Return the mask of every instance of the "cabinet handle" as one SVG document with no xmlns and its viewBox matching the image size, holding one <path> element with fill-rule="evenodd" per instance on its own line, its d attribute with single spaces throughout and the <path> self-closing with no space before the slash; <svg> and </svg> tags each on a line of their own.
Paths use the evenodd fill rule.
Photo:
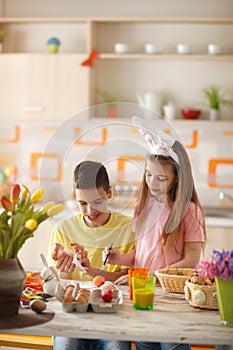
<svg viewBox="0 0 233 350">
<path fill-rule="evenodd" d="M 22 106 L 21 108 L 20 106 L 20 111 L 25 112 L 42 112 L 45 108 L 42 106 Z"/>
</svg>

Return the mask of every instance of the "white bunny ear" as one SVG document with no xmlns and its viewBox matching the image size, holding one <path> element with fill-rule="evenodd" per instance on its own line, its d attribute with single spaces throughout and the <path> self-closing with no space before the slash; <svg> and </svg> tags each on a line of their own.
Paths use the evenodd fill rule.
<svg viewBox="0 0 233 350">
<path fill-rule="evenodd" d="M 177 155 L 172 148 L 173 144 L 174 144 L 175 140 L 174 138 L 167 134 L 162 131 L 159 131 L 158 135 L 159 143 L 158 149 L 158 153 L 162 155 L 169 156 L 174 159 L 177 164 L 179 164 L 179 159 Z"/>
<path fill-rule="evenodd" d="M 51 271 L 52 271 L 54 275 L 57 279 L 59 282 L 60 280 L 60 279 L 56 270 L 54 266 L 51 266 L 49 267 Z"/>
<path fill-rule="evenodd" d="M 146 130 L 147 130 L 147 126 L 146 125 L 142 119 L 136 116 L 133 116 L 132 118 L 132 122 L 135 127 L 138 128 L 140 127 Z"/>
<path fill-rule="evenodd" d="M 45 267 L 48 267 L 48 263 L 46 258 L 42 252 L 40 255 L 42 262 Z"/>
<path fill-rule="evenodd" d="M 144 123 L 139 117 L 133 116 L 132 119 L 133 125 L 138 129 L 140 133 L 143 137 L 147 143 L 149 147 L 151 152 L 153 153 L 153 149 L 155 148 L 158 142 L 156 140 L 153 134 L 148 131 L 147 127 Z"/>
<path fill-rule="evenodd" d="M 172 147 L 175 141 L 175 139 L 168 134 L 163 132 L 164 131 L 160 131 L 159 130 L 158 135 L 159 142 L 163 142 L 167 144 L 168 146 L 169 144 L 171 148 Z"/>
<path fill-rule="evenodd" d="M 158 132 L 158 138 L 156 138 L 153 134 L 148 131 L 147 127 L 144 123 L 139 117 L 133 116 L 132 119 L 133 124 L 139 131 L 141 135 L 142 135 L 149 147 L 149 152 L 152 154 L 156 155 L 160 155 L 173 158 L 178 165 L 179 163 L 179 159 L 177 155 L 173 150 L 172 147 L 175 141 L 171 136 L 161 131 Z"/>
</svg>

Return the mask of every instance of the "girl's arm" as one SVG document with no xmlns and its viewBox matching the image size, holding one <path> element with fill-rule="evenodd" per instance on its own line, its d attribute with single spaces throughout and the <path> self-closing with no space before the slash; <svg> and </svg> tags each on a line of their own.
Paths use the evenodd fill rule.
<svg viewBox="0 0 233 350">
<path fill-rule="evenodd" d="M 109 247 L 106 247 L 104 251 L 103 250 L 102 258 L 103 262 L 105 259 L 107 254 L 109 254 L 108 258 L 107 263 L 114 265 L 118 265 L 133 266 L 134 264 L 135 250 L 133 250 L 130 252 L 126 254 L 122 254 L 116 249 L 111 249 L 109 252 Z"/>
<path fill-rule="evenodd" d="M 186 242 L 184 248 L 184 258 L 181 260 L 171 265 L 168 266 L 172 267 L 176 267 L 179 268 L 183 267 L 190 268 L 195 268 L 200 259 L 202 246 L 204 244 L 201 242 Z"/>
<path fill-rule="evenodd" d="M 108 281 L 114 282 L 119 279 L 119 277 L 126 275 L 128 276 L 127 273 L 128 273 L 128 269 L 122 269 L 119 271 L 111 272 L 103 270 L 102 275 Z M 100 269 L 95 268 L 90 266 L 90 267 L 86 269 L 87 273 L 93 277 L 99 275 Z"/>
</svg>

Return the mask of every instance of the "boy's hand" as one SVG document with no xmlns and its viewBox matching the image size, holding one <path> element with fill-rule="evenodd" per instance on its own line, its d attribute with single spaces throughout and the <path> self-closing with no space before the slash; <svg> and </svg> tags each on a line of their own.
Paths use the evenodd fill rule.
<svg viewBox="0 0 233 350">
<path fill-rule="evenodd" d="M 75 267 L 75 266 L 72 261 L 73 261 L 73 257 L 71 255 L 64 253 L 58 257 L 56 264 L 56 267 L 60 272 L 71 273 L 74 271 Z"/>
<path fill-rule="evenodd" d="M 102 261 L 104 262 L 107 255 L 108 253 L 109 255 L 107 261 L 107 263 L 114 265 L 116 265 L 120 264 L 120 257 L 121 255 L 119 251 L 115 249 L 113 249 L 109 250 L 109 247 L 105 247 L 105 248 L 102 252 Z"/>
</svg>

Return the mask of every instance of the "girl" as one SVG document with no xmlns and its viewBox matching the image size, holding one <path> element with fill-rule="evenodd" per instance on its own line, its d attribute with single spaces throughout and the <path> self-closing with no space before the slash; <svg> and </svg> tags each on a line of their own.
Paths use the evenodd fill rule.
<svg viewBox="0 0 233 350">
<path fill-rule="evenodd" d="M 167 267 L 195 267 L 199 261 L 202 248 L 206 238 L 204 219 L 202 210 L 194 184 L 189 158 L 185 149 L 179 141 L 173 139 L 169 136 L 159 131 L 158 138 L 149 133 L 140 119 L 133 116 L 133 122 L 146 141 L 149 147 L 149 152 L 146 157 L 145 169 L 137 203 L 135 209 L 133 227 L 135 234 L 135 250 L 127 254 L 122 255 L 116 249 L 112 249 L 109 253 L 108 263 L 113 264 L 120 264 L 139 267 L 147 267 L 153 257 L 153 260 L 150 266 L 150 274 L 156 270 Z M 176 344 L 142 343 L 136 342 L 136 346 L 138 350 L 151 349 L 188 349 L 191 347 L 187 344 Z M 122 284 L 127 282 L 127 276 L 123 276 L 116 281 Z M 103 254 L 104 259 L 108 249 L 106 248 Z"/>
</svg>

